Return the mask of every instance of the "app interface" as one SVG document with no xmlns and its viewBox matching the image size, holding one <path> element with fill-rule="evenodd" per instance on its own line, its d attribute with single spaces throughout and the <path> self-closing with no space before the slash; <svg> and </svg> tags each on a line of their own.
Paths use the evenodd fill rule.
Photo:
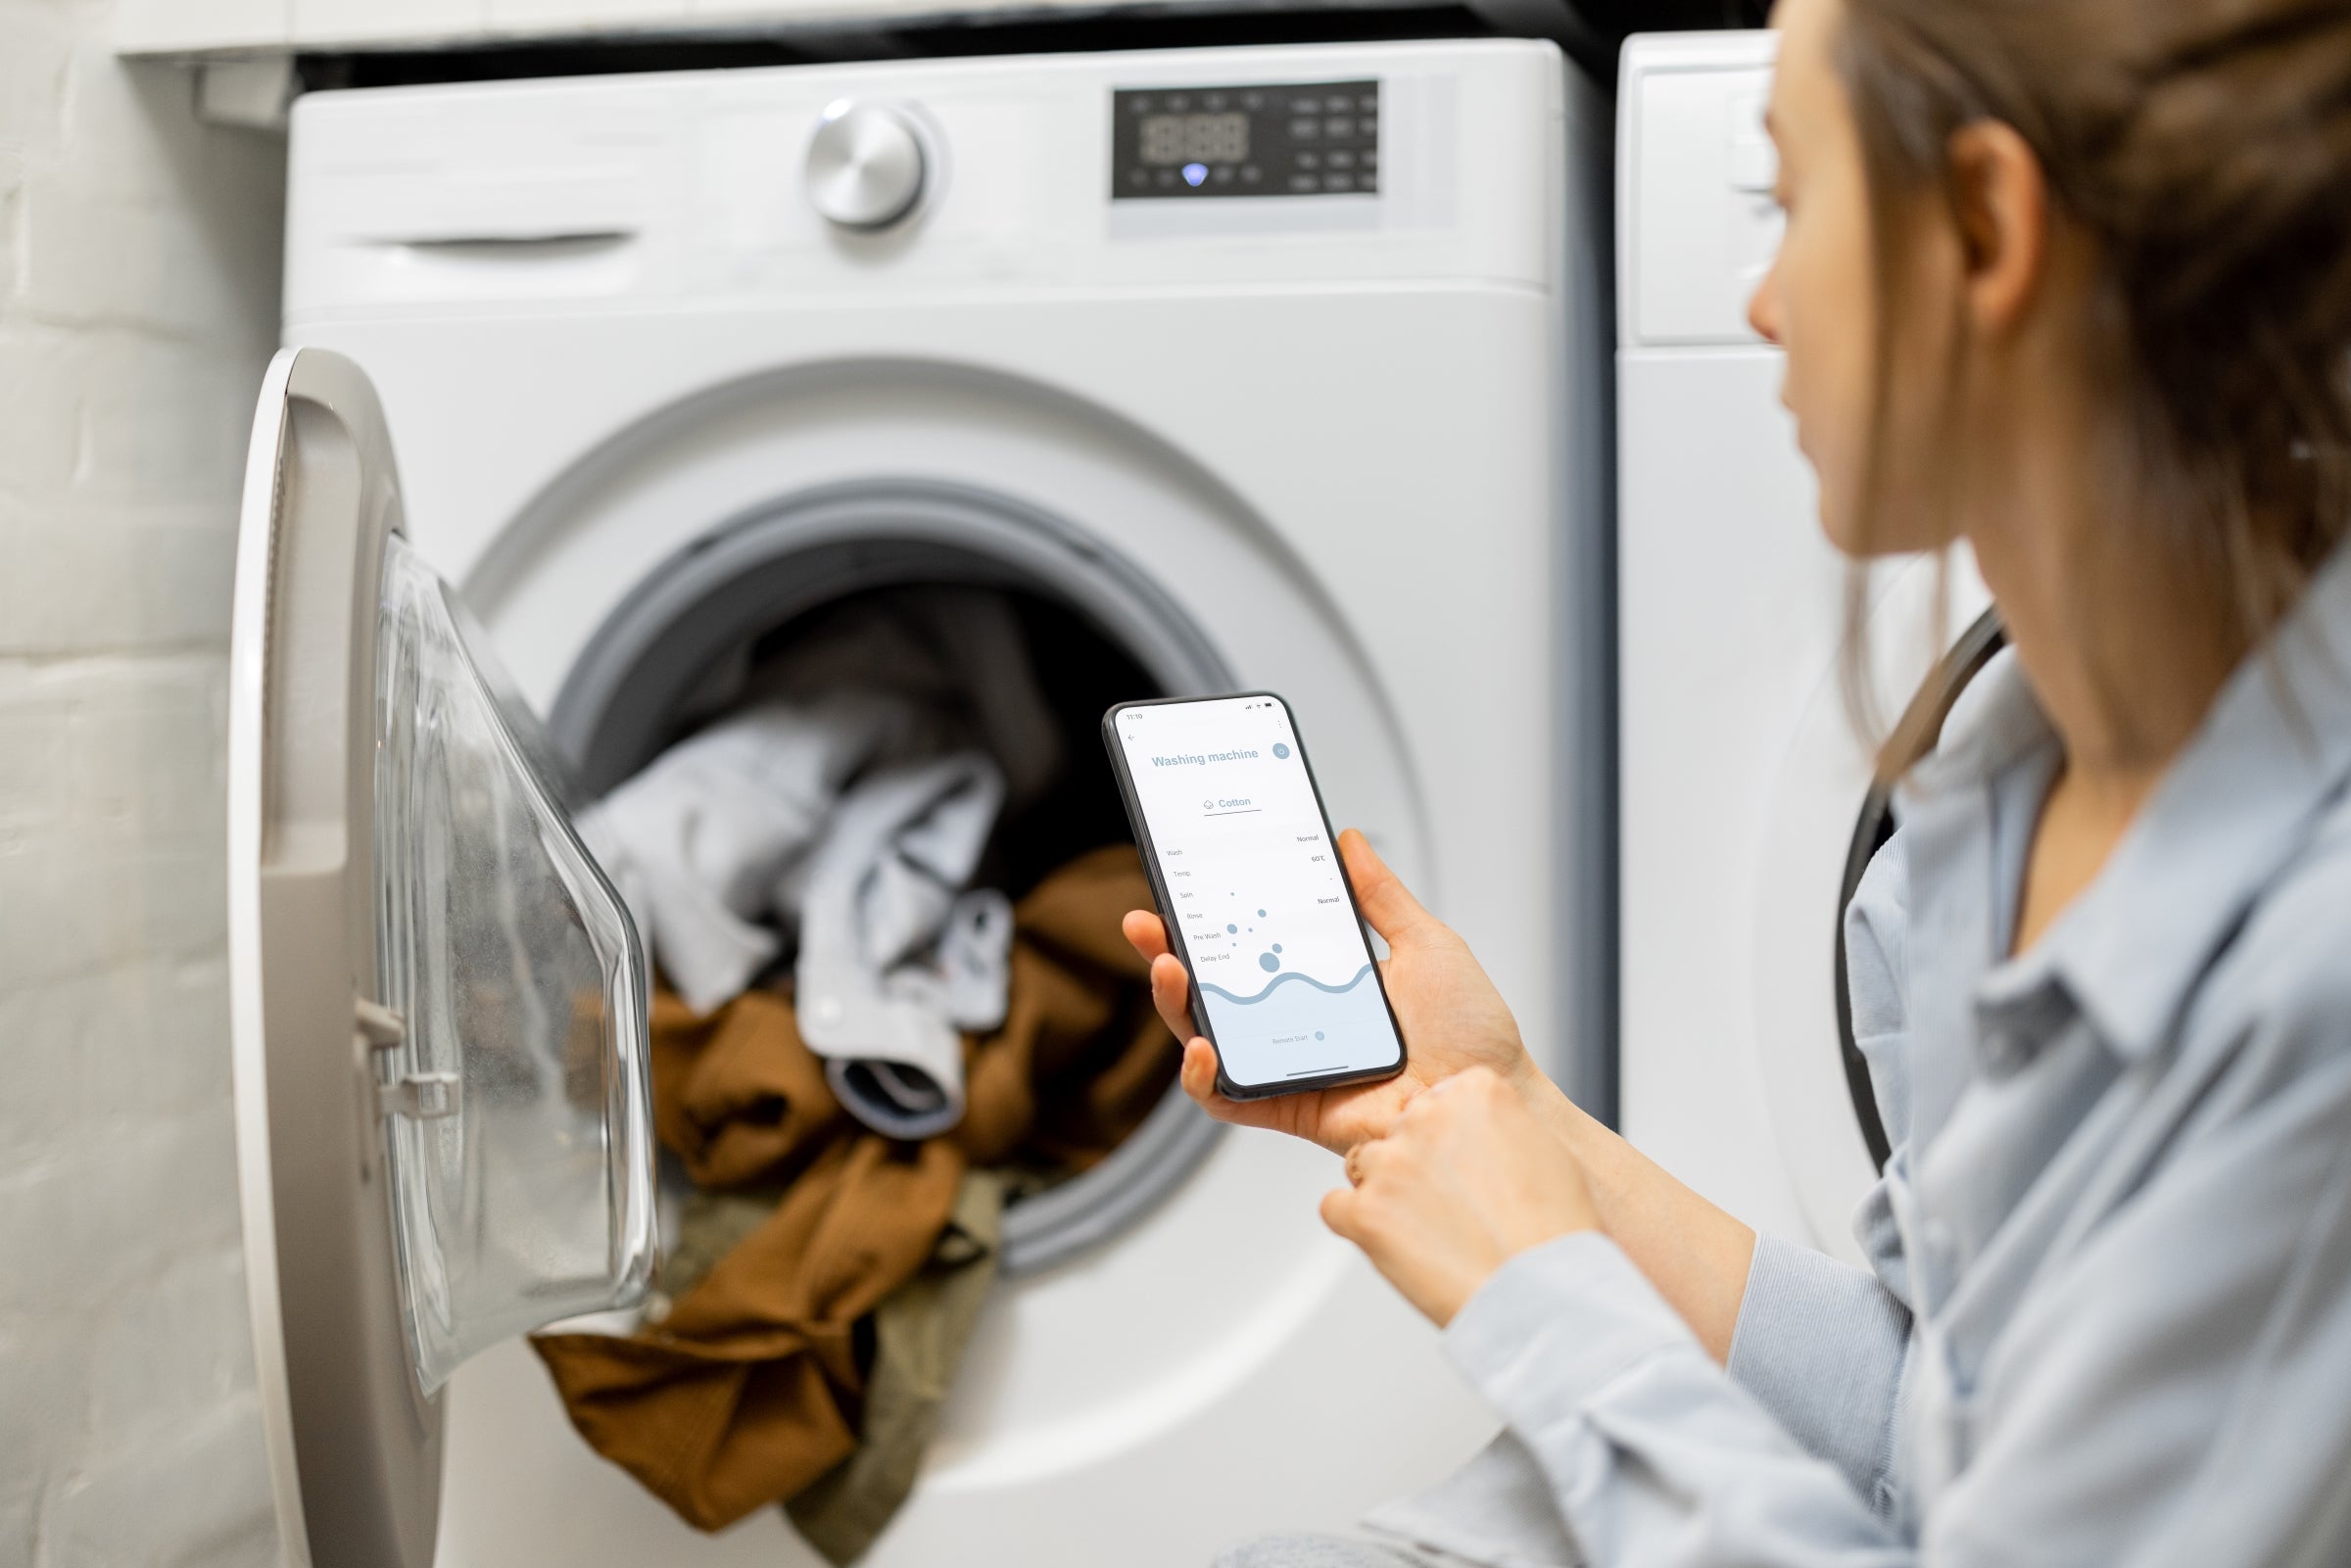
<svg viewBox="0 0 2351 1568">
<path fill-rule="evenodd" d="M 1115 727 L 1151 836 L 1162 877 L 1227 1077 L 1247 1086 L 1394 1066 L 1402 1052 L 1287 713 L 1273 697 L 1235 697 L 1126 709 Z"/>
</svg>

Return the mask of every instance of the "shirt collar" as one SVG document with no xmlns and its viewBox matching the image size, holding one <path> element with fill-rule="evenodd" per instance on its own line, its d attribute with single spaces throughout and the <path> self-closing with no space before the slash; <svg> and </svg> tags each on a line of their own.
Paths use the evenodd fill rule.
<svg viewBox="0 0 2351 1568">
<path fill-rule="evenodd" d="M 2050 980 L 2057 979 L 2120 1057 L 2140 1061 L 2161 1046 L 2215 953 L 2307 833 L 2310 822 L 2351 772 L 2351 549 L 2330 559 L 2272 640 L 2234 670 L 2187 745 L 2173 763 L 2097 877 L 2026 955 L 1991 964 L 1980 997 L 1992 1005 L 2019 1005 Z M 2056 740 L 2017 664 L 2005 656 L 1979 679 L 1995 683 L 1970 708 L 1960 734 L 1913 772 L 1901 788 L 1910 811 L 1934 818 L 1938 799 L 1956 789 L 1981 801 L 1989 789 L 1996 814 L 2027 813 L 2017 830 L 2029 834 L 2043 793 L 2001 787 L 2048 765 Z"/>
</svg>

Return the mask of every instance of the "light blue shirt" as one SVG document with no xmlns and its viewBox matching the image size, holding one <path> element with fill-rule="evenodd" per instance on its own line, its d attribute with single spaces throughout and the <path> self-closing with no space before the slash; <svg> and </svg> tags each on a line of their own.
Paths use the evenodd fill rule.
<svg viewBox="0 0 2351 1568">
<path fill-rule="evenodd" d="M 2268 651 L 2237 671 L 2096 879 L 2028 952 L 2008 957 L 2029 839 L 2060 753 L 2013 658 L 1990 666 L 1897 796 L 1898 833 L 1871 866 L 1846 920 L 1853 1019 L 1895 1154 L 1855 1218 L 1867 1272 L 1772 1239 L 1757 1245 L 1726 1371 L 1716 1366 L 1610 1239 L 1565 1237 L 1509 1262 L 1446 1330 L 1447 1350 L 1506 1421 L 1506 1436 L 1463 1475 L 1370 1521 L 1403 1539 L 1486 1563 L 1700 1565 L 2232 1565 L 2351 1562 L 2351 556 L 2330 563 Z"/>
</svg>

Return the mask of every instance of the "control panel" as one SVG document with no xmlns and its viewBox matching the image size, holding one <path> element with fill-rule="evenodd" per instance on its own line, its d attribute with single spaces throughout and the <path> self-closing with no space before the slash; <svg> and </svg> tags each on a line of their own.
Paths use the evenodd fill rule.
<svg viewBox="0 0 2351 1568">
<path fill-rule="evenodd" d="M 763 300 L 779 310 L 816 299 L 899 299 L 912 290 L 1024 292 L 1241 284 L 1559 289 L 1562 263 L 1582 265 L 1607 227 L 1570 224 L 1565 208 L 1586 198 L 1583 127 L 1587 82 L 1549 44 L 1510 38 L 851 63 L 304 94 L 293 108 L 284 312 L 291 326 L 354 310 L 427 311 L 545 298 L 600 309 L 685 299 Z"/>
<path fill-rule="evenodd" d="M 1112 198 L 1117 201 L 1377 194 L 1379 187 L 1380 89 L 1376 79 L 1332 82 L 1187 88 L 1118 89 L 1113 91 Z"/>
<path fill-rule="evenodd" d="M 1777 254 L 1785 222 L 1772 197 L 1778 160 L 1763 120 L 1773 75 L 1768 35 L 1718 33 L 1646 42 L 1629 55 L 1620 96 L 1619 233 L 1627 243 L 1620 272 L 1620 329 L 1625 347 L 1754 345 L 1759 342 L 1747 318 L 1747 303 Z"/>
</svg>

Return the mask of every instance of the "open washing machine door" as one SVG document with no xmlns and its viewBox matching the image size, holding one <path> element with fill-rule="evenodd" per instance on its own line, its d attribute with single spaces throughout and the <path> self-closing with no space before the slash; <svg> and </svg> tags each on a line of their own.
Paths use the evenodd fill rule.
<svg viewBox="0 0 2351 1568">
<path fill-rule="evenodd" d="M 407 548 L 391 447 L 372 387 L 349 359 L 316 349 L 281 352 L 265 377 L 252 443 L 239 541 L 231 664 L 229 878 L 234 1088 L 248 1288 L 257 1369 L 283 1547 L 289 1563 L 420 1568 L 432 1560 L 441 1504 L 442 1386 L 459 1363 L 486 1347 L 563 1317 L 630 1304 L 645 1290 L 655 1253 L 645 955 L 625 908 L 572 831 L 549 748 L 442 582 Z"/>
</svg>

